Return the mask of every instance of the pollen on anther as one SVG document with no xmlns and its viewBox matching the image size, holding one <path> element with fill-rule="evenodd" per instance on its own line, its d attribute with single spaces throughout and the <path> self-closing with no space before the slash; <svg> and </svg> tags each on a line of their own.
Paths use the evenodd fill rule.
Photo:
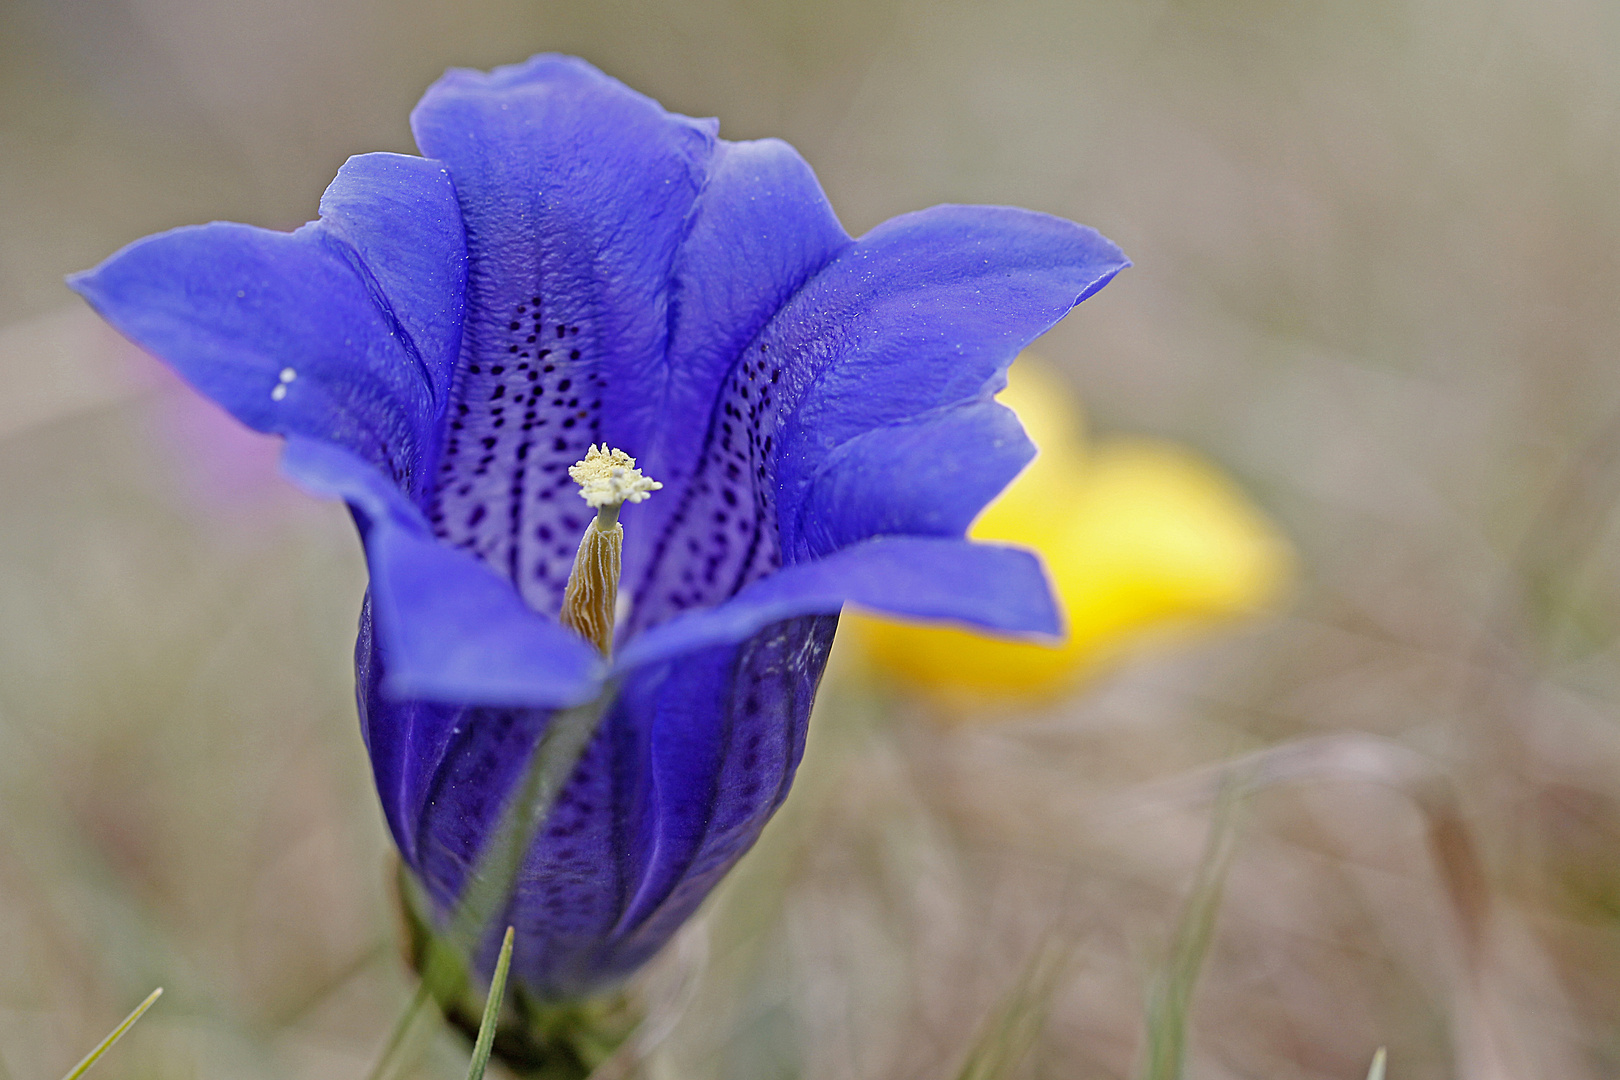
<svg viewBox="0 0 1620 1080">
<path fill-rule="evenodd" d="M 635 459 L 622 451 L 592 444 L 584 458 L 568 469 L 569 475 L 581 487 L 580 496 L 593 508 L 621 505 L 626 502 L 638 502 L 646 500 L 652 491 L 660 489 L 662 484 L 645 476 L 635 466 Z"/>
</svg>

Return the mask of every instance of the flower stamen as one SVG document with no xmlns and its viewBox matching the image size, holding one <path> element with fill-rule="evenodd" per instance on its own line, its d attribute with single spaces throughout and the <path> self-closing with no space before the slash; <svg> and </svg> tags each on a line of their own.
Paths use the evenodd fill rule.
<svg viewBox="0 0 1620 1080">
<path fill-rule="evenodd" d="M 643 475 L 629 454 L 603 446 L 591 445 L 585 458 L 570 467 L 569 474 L 580 486 L 580 496 L 597 511 L 595 519 L 586 527 L 564 592 L 560 622 L 594 644 L 604 656 L 611 654 L 621 563 L 623 529 L 617 518 L 623 503 L 643 501 L 663 485 Z"/>
</svg>

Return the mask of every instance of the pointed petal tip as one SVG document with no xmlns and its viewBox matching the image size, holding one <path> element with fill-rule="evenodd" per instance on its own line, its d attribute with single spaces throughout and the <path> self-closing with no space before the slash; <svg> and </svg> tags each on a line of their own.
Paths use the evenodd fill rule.
<svg viewBox="0 0 1620 1080">
<path fill-rule="evenodd" d="M 1077 305 L 1094 295 L 1113 280 L 1121 272 L 1134 264 L 1116 244 L 1093 227 L 1068 222 L 1082 234 L 1082 242 L 1086 250 L 1086 261 L 1096 274 L 1095 278 L 1081 290 L 1075 301 Z"/>
<path fill-rule="evenodd" d="M 1131 261 L 1121 256 L 1120 261 L 1113 268 L 1108 270 L 1084 288 L 1075 300 L 1076 305 L 1090 298 L 1111 282 L 1119 273 L 1132 265 Z"/>
<path fill-rule="evenodd" d="M 64 275 L 64 284 L 95 311 L 102 319 L 120 333 L 134 341 L 134 336 L 126 326 L 133 312 L 123 310 L 120 271 L 125 267 L 130 256 L 137 254 L 153 241 L 168 235 L 178 230 L 168 230 L 134 240 L 104 258 L 94 266 Z"/>
<path fill-rule="evenodd" d="M 64 275 L 63 281 L 66 286 L 106 318 L 102 306 L 106 293 L 107 271 L 130 250 L 143 243 L 146 238 L 141 238 L 109 255 L 94 266 Z"/>
</svg>

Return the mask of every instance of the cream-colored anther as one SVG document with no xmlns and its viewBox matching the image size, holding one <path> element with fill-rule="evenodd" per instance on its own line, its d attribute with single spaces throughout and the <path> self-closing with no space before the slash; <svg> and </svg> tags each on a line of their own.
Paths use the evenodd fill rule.
<svg viewBox="0 0 1620 1080">
<path fill-rule="evenodd" d="M 593 643 L 605 657 L 611 652 L 621 563 L 623 529 L 617 518 L 624 502 L 642 502 L 663 485 L 642 475 L 635 467 L 635 458 L 605 445 L 591 446 L 585 458 L 569 468 L 570 476 L 581 486 L 580 496 L 597 511 L 594 521 L 585 528 L 565 590 L 560 622 Z"/>
<path fill-rule="evenodd" d="M 660 489 L 662 484 L 643 475 L 635 466 L 635 458 L 617 449 L 611 449 L 604 445 L 591 445 L 585 458 L 569 468 L 569 474 L 581 487 L 581 497 L 593 508 L 612 507 L 615 515 L 619 506 L 626 502 L 640 502 L 649 497 L 651 491 Z"/>
</svg>

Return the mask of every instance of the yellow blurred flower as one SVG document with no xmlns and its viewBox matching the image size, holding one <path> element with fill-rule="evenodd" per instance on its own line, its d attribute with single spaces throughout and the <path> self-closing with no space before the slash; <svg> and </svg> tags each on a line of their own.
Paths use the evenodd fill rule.
<svg viewBox="0 0 1620 1080">
<path fill-rule="evenodd" d="M 981 515 L 969 532 L 974 538 L 1025 545 L 1042 555 L 1066 617 L 1067 637 L 1060 645 L 997 639 L 962 630 L 899 622 L 860 614 L 850 619 L 860 648 L 875 666 L 944 699 L 1054 696 L 1100 665 L 1144 646 L 1262 610 L 1277 599 L 1291 574 L 1292 552 L 1277 530 L 1228 477 L 1193 453 L 1169 442 L 1139 438 L 1117 439 L 1087 447 L 1077 402 L 1059 378 L 1027 355 L 1019 359 L 999 400 L 1016 411 L 1040 452 L 1032 463 Z"/>
</svg>

